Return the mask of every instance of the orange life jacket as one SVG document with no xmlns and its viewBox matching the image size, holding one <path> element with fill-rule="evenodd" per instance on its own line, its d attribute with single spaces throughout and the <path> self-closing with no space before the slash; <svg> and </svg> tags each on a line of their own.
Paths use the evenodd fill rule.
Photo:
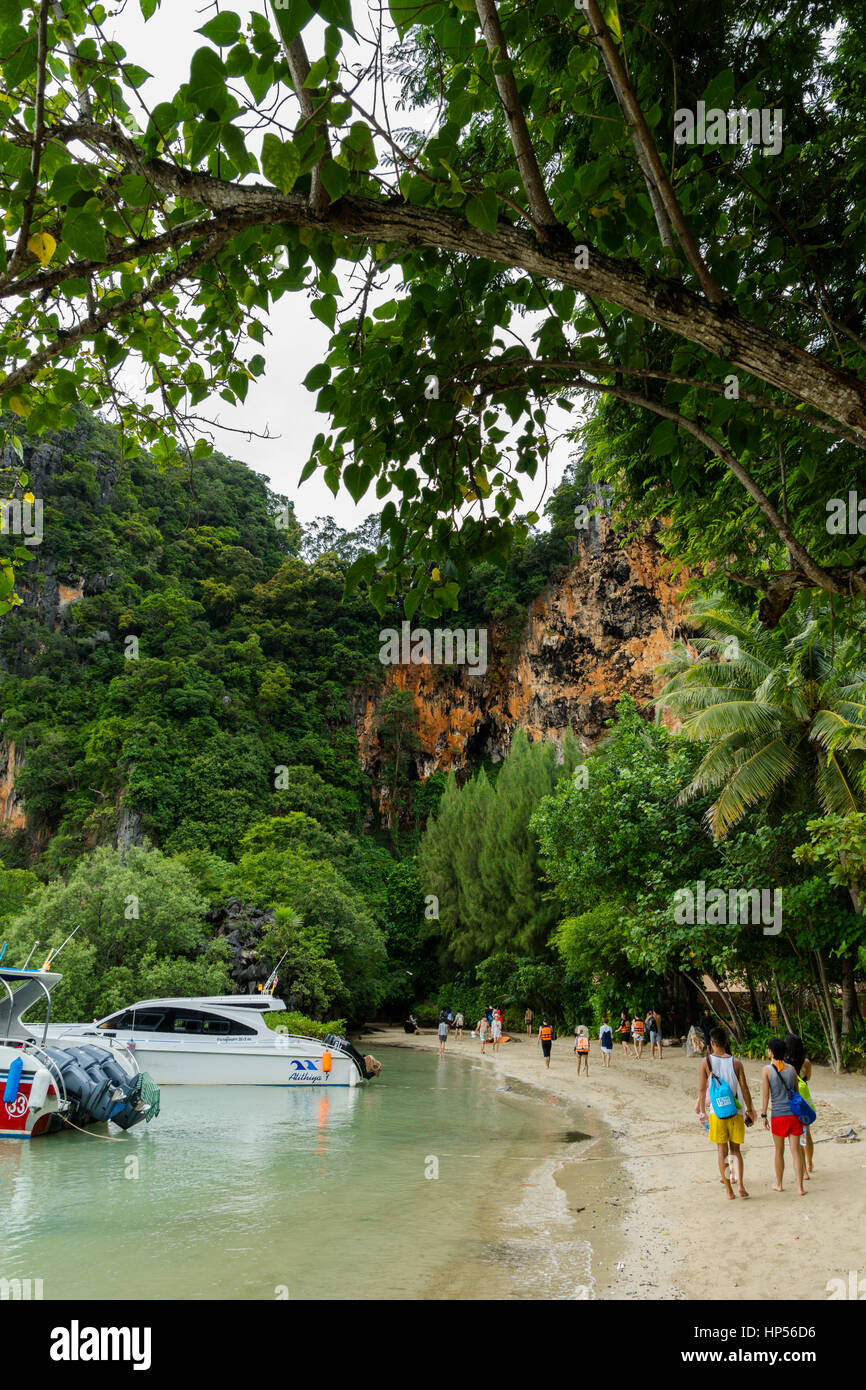
<svg viewBox="0 0 866 1390">
<path fill-rule="evenodd" d="M 637 1018 L 633 1022 L 633 1032 L 636 1034 L 643 1034 L 645 1030 L 644 1020 Z"/>
<path fill-rule="evenodd" d="M 552 1027 L 549 1025 L 545 1025 L 540 1028 L 539 1036 L 542 1041 L 552 1041 Z"/>
<path fill-rule="evenodd" d="M 582 1035 L 577 1038 L 577 1053 L 588 1053 L 590 1050 L 589 1039 Z"/>
</svg>

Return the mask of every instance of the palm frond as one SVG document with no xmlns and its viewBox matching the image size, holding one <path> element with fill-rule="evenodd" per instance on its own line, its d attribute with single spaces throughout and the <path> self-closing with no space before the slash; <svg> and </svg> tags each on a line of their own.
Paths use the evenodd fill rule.
<svg viewBox="0 0 866 1390">
<path fill-rule="evenodd" d="M 798 761 L 785 739 L 779 737 L 760 747 L 734 771 L 720 796 L 707 813 L 707 821 L 716 839 L 722 838 L 732 826 L 740 820 L 750 806 L 769 799 L 797 771 Z"/>
</svg>

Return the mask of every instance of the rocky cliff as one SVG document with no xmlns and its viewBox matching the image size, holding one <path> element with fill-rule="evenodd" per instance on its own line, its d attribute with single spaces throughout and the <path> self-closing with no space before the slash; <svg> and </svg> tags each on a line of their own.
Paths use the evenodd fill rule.
<svg viewBox="0 0 866 1390">
<path fill-rule="evenodd" d="M 672 582 L 659 545 L 650 537 L 622 539 L 604 518 L 594 519 L 575 562 L 533 601 L 518 643 L 508 642 L 494 630 L 488 631 L 488 669 L 484 675 L 471 674 L 468 667 L 413 663 L 387 667 L 384 688 L 357 696 L 355 718 L 363 765 L 376 785 L 381 761 L 375 710 L 384 693 L 393 687 L 411 690 L 418 717 L 420 749 L 415 756 L 414 774 L 422 780 L 440 768 L 470 772 L 479 758 L 503 759 L 515 730 L 522 727 L 533 737 L 560 741 L 569 728 L 586 751 L 600 737 L 620 695 L 630 693 L 639 703 L 649 701 L 657 689 L 654 668 L 676 639 L 684 636 L 679 584 Z M 380 786 L 376 798 L 387 815 L 386 789 Z"/>
</svg>

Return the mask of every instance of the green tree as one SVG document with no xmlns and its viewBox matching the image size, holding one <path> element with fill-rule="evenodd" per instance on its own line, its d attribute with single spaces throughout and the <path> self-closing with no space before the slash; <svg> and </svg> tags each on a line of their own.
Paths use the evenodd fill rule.
<svg viewBox="0 0 866 1390">
<path fill-rule="evenodd" d="M 794 609 L 783 617 L 777 629 L 767 632 L 756 618 L 744 619 L 736 610 L 707 601 L 697 606 L 694 617 L 705 635 L 695 640 L 696 655 L 683 648 L 660 669 L 668 678 L 659 698 L 659 706 L 682 718 L 682 736 L 710 745 L 683 793 L 686 798 L 722 788 L 706 814 L 713 833 L 719 840 L 755 805 L 819 808 L 826 814 L 846 816 L 861 811 L 866 801 L 866 673 L 856 632 L 835 646 L 816 617 L 804 622 Z M 857 950 L 840 941 L 840 955 L 843 965 L 843 1032 L 848 1034 L 860 1019 L 856 993 Z"/>
<path fill-rule="evenodd" d="M 100 1016 L 149 995 L 154 983 L 170 980 L 184 984 L 183 993 L 220 993 L 228 990 L 229 978 L 224 943 L 211 943 L 204 925 L 205 904 L 183 864 L 150 847 L 134 846 L 125 854 L 103 847 L 82 858 L 66 882 L 56 879 L 27 900 L 21 913 L 9 927 L 10 953 L 24 958 L 36 938 L 40 943 L 40 961 L 78 926 L 78 932 L 56 961 L 63 978 L 57 992 L 55 1010 L 69 1021 Z"/>
<path fill-rule="evenodd" d="M 359 501 L 372 487 L 384 498 L 381 546 L 350 565 L 350 582 L 364 580 L 380 612 L 400 589 L 408 616 L 450 608 L 471 559 L 496 559 L 526 527 L 523 492 L 549 457 L 548 402 L 604 397 L 647 418 L 635 467 L 648 469 L 648 505 L 658 517 L 680 496 L 708 539 L 728 478 L 761 543 L 758 552 L 737 545 L 776 612 L 799 587 L 863 597 L 862 543 L 831 542 L 806 491 L 821 466 L 831 496 L 841 497 L 866 434 L 862 301 L 866 206 L 850 192 L 864 149 L 859 3 L 813 0 L 759 17 L 745 0 L 719 7 L 640 0 L 627 14 L 599 0 L 432 6 L 391 0 L 388 62 L 406 107 L 437 110 L 434 123 L 372 118 L 358 94 L 352 6 L 344 0 L 254 10 L 247 24 L 232 10 L 208 19 L 179 91 L 151 105 L 146 71 L 103 33 L 98 11 L 78 0 L 5 0 L 0 25 L 3 102 L 3 337 L 8 365 L 0 390 L 11 412 L 37 430 L 69 419 L 75 401 L 121 411 L 130 441 L 150 444 L 159 463 L 209 454 L 204 439 L 189 446 L 184 427 L 210 393 L 243 406 L 251 381 L 264 373 L 266 317 L 282 294 L 312 289 L 314 314 L 334 331 L 328 355 L 305 378 L 331 425 L 317 436 L 307 468 Z M 681 128 L 678 111 L 776 108 L 785 115 L 770 157 L 742 131 L 715 145 Z M 353 307 L 337 322 L 343 263 L 377 287 L 399 266 L 399 287 L 371 313 Z M 112 388 L 119 367 L 134 357 L 143 362 L 147 391 L 133 401 Z M 508 336 L 526 312 L 540 315 L 531 351 Z M 307 56 L 305 32 L 315 12 L 324 18 L 323 51 Z M 21 496 L 20 438 L 13 434 L 8 485 Z M 384 55 L 374 44 L 366 72 L 378 74 Z M 195 335 L 188 333 L 188 294 L 196 300 Z M 423 394 L 426 376 L 438 377 L 439 394 Z M 138 0 L 151 22 L 160 0 Z"/>
</svg>

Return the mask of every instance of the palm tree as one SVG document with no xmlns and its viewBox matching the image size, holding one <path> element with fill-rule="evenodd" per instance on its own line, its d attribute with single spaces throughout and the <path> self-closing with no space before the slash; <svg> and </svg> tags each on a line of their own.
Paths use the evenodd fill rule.
<svg viewBox="0 0 866 1390">
<path fill-rule="evenodd" d="M 692 616 L 702 634 L 692 642 L 693 651 L 680 644 L 657 671 L 668 679 L 657 700 L 658 707 L 682 719 L 682 735 L 711 745 L 681 796 L 683 800 L 719 789 L 719 794 L 706 813 L 706 822 L 718 841 L 755 805 L 819 806 L 822 813 L 847 815 L 866 809 L 866 674 L 857 633 L 837 644 L 826 640 L 826 624 L 813 614 L 805 622 L 791 609 L 774 629 L 765 630 L 755 616 L 745 618 L 734 608 L 716 600 L 698 601 Z M 843 956 L 843 1033 L 859 1015 L 854 984 L 855 956 Z"/>
</svg>

